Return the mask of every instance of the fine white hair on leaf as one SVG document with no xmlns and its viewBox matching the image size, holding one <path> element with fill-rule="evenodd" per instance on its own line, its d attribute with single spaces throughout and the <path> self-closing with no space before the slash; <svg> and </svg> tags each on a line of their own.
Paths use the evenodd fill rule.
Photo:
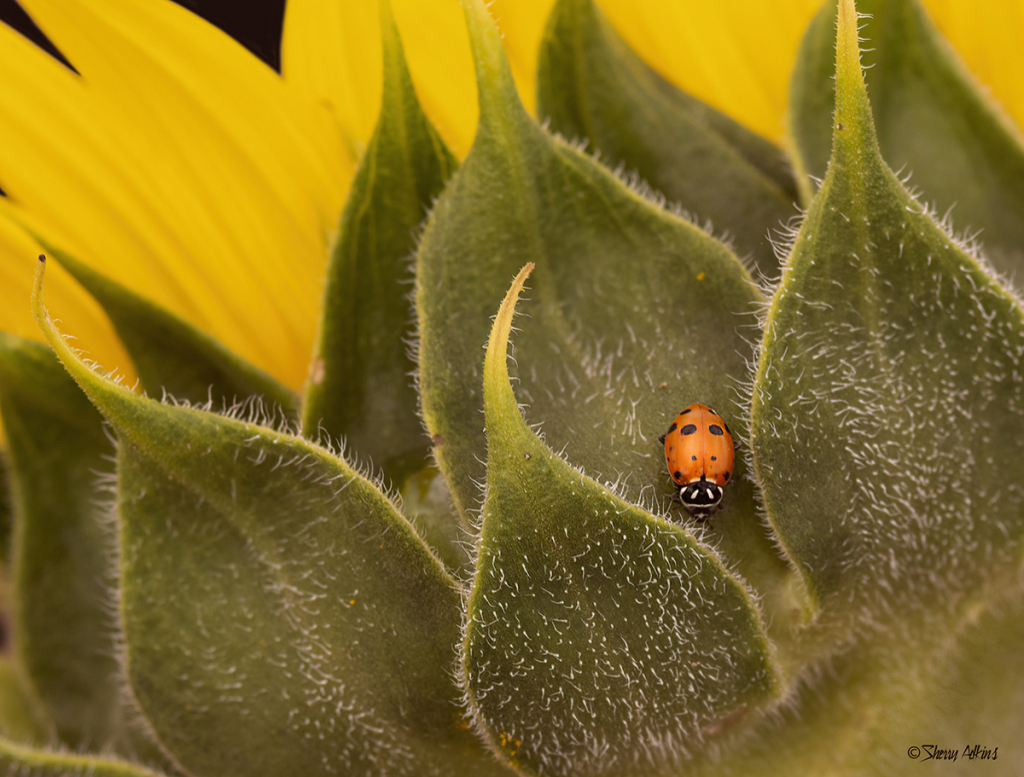
<svg viewBox="0 0 1024 777">
<path fill-rule="evenodd" d="M 119 534 L 119 483 L 116 469 L 117 455 L 120 443 L 111 425 L 105 421 L 102 428 L 111 445 L 111 453 L 101 456 L 102 460 L 110 465 L 109 469 L 93 469 L 94 489 L 91 505 L 91 517 L 98 532 L 94 535 L 99 544 L 101 567 L 99 571 L 100 587 L 105 598 L 96 601 L 102 618 L 101 626 L 105 637 L 109 639 L 109 654 L 115 664 L 108 679 L 115 691 L 118 702 L 117 714 L 126 728 L 136 737 L 140 736 L 152 743 L 158 741 L 129 683 L 122 617 L 121 572 L 122 567 Z M 122 747 L 134 748 L 140 743 L 135 739 L 121 743 Z"/>
<path fill-rule="evenodd" d="M 965 546 L 984 524 L 998 526 L 1007 508 L 1012 514 L 1024 501 L 1024 489 L 1012 480 L 995 487 L 980 475 L 992 465 L 982 458 L 995 424 L 1017 417 L 1024 399 L 1020 386 L 1007 393 L 1007 371 L 1024 367 L 1024 336 L 993 312 L 997 308 L 1007 309 L 995 290 L 975 283 L 970 265 L 950 266 L 916 288 L 900 291 L 901 309 L 935 310 L 944 292 L 968 300 L 967 292 L 977 295 L 978 305 L 957 303 L 942 310 L 943 325 L 927 336 L 884 315 L 886 300 L 881 298 L 882 314 L 870 327 L 853 325 L 839 316 L 831 326 L 789 334 L 784 347 L 791 356 L 776 353 L 762 364 L 765 381 L 759 391 L 786 391 L 785 410 L 762 422 L 762 430 L 798 449 L 812 444 L 843 465 L 827 467 L 833 488 L 847 496 L 836 503 L 843 540 L 834 554 L 864 624 L 881 628 L 891 621 L 882 614 L 929 598 L 928 590 L 941 590 L 948 601 L 956 601 L 978 582 L 980 572 L 964 562 Z M 993 546 L 978 549 L 986 567 L 997 567 L 1006 550 Z M 961 344 L 974 346 L 951 353 L 942 335 L 954 330 Z M 805 464 L 818 472 L 812 452 Z M 798 502 L 802 495 L 795 491 L 786 498 Z M 762 476 L 771 464 L 761 458 Z"/>
<path fill-rule="evenodd" d="M 625 162 L 619 162 L 615 167 L 603 163 L 599 149 L 588 150 L 590 143 L 589 139 L 576 137 L 569 139 L 557 132 L 551 135 L 557 143 L 574 152 L 587 157 L 600 164 L 620 181 L 628 190 L 645 202 L 695 227 L 721 243 L 736 256 L 736 251 L 733 237 L 726 231 L 717 234 L 711 220 L 690 212 L 679 204 L 671 200 L 662 192 L 645 180 L 636 169 L 628 168 Z M 752 256 L 736 257 L 749 272 L 754 268 Z"/>
<path fill-rule="evenodd" d="M 779 262 L 779 271 L 776 277 L 768 277 L 757 267 L 755 278 L 764 297 L 769 300 L 780 282 L 788 260 L 794 248 L 807 212 L 799 209 L 798 213 L 792 216 L 785 222 L 780 223 L 769 232 L 768 239 L 775 255 Z"/>
<path fill-rule="evenodd" d="M 590 773 L 609 774 L 640 767 L 683 763 L 703 746 L 704 730 L 737 705 L 722 688 L 730 675 L 730 640 L 738 637 L 742 619 L 726 615 L 711 603 L 721 594 L 716 584 L 706 588 L 692 576 L 705 562 L 678 543 L 678 529 L 656 522 L 641 525 L 598 518 L 600 527 L 573 556 L 574 564 L 561 564 L 560 553 L 533 558 L 528 545 L 517 545 L 516 561 L 532 562 L 532 573 L 512 577 L 515 568 L 502 560 L 508 548 L 489 546 L 490 563 L 477 574 L 474 609 L 467 607 L 462 654 L 467 705 L 473 710 L 476 728 L 502 756 L 527 753 L 530 765 L 546 774 Z M 591 579 L 601 581 L 602 601 L 625 594 L 631 612 L 643 615 L 647 648 L 656 648 L 657 658 L 632 649 L 622 635 L 602 629 L 565 631 L 590 609 L 576 606 L 575 596 L 586 598 Z M 721 629 L 721 643 L 698 638 L 701 607 L 711 607 Z M 517 664 L 512 670 L 489 666 L 488 654 L 515 643 Z M 667 685 L 679 690 L 671 706 L 683 705 L 670 716 L 648 697 Z M 566 554 L 576 547 L 567 526 L 564 537 L 557 531 L 542 544 L 553 549 L 567 542 Z M 558 652 L 548 649 L 541 634 L 562 635 Z M 592 654 L 600 656 L 595 666 L 582 675 L 578 666 Z M 524 606 L 532 613 L 529 626 L 517 614 Z M 616 556 L 628 553 L 629 564 L 620 562 Z M 541 616 L 547 625 L 538 630 L 536 617 Z M 614 719 L 614 731 L 604 724 Z"/>
</svg>

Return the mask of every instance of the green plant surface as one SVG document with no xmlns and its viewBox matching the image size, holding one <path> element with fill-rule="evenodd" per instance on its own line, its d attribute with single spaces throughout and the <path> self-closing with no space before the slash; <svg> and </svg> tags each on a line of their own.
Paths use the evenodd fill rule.
<svg viewBox="0 0 1024 777">
<path fill-rule="evenodd" d="M 310 439 L 342 440 L 347 459 L 378 470 L 389 485 L 401 491 L 401 509 L 448 567 L 461 574 L 469 573 L 471 527 L 454 509 L 447 483 L 431 463 L 433 444 L 420 419 L 419 398 L 415 384 L 415 316 L 411 296 L 416 240 L 426 215 L 458 164 L 425 116 L 416 95 L 388 3 L 380 4 L 384 59 L 384 82 L 380 118 L 355 176 L 341 219 L 326 278 L 319 330 L 304 396 L 302 416 L 303 435 Z"/>
<path fill-rule="evenodd" d="M 112 569 L 113 530 L 105 503 L 110 499 L 96 480 L 99 473 L 110 472 L 113 446 L 105 433 L 101 417 L 47 346 L 0 332 L 0 407 L 7 435 L 14 487 L 12 497 L 15 529 L 12 541 L 11 574 L 11 623 L 15 656 L 25 699 L 37 729 L 71 748 L 110 748 L 129 754 L 153 755 L 118 685 L 117 630 L 110 613 L 116 599 L 116 570 Z"/>
<path fill-rule="evenodd" d="M 672 487 L 664 471 L 664 449 L 657 439 L 681 408 L 697 400 L 713 405 L 735 422 L 741 439 L 747 430 L 736 400 L 752 354 L 749 333 L 763 300 L 745 268 L 722 243 L 640 195 L 587 155 L 548 134 L 527 115 L 515 91 L 495 27 L 480 3 L 465 9 L 477 66 L 481 118 L 474 146 L 435 206 L 419 248 L 416 300 L 420 318 L 421 391 L 425 423 L 438 442 L 436 456 L 460 511 L 471 518 L 479 507 L 487 453 L 483 424 L 481 343 L 486 341 L 496 300 L 501 299 L 509 279 L 528 261 L 536 264 L 531 291 L 531 324 L 516 341 L 516 391 L 548 446 L 628 501 L 658 512 L 669 510 Z M 723 550 L 758 594 L 777 602 L 778 617 L 771 622 L 781 639 L 807 613 L 799 588 L 759 521 L 745 460 L 740 457 L 722 515 L 715 523 Z"/>
<path fill-rule="evenodd" d="M 1023 669 L 1019 640 L 1024 636 L 1024 603 L 1019 590 L 981 607 L 969 608 L 958 624 L 926 637 L 919 632 L 907 635 L 902 644 L 861 642 L 856 649 L 839 653 L 804 678 L 790 704 L 781 706 L 776 716 L 764 716 L 754 734 L 732 744 L 727 758 L 699 762 L 682 774 L 732 777 L 785 774 L 890 775 L 969 775 L 984 770 L 991 774 L 1012 775 L 1019 773 L 1019 730 L 1024 701 L 1018 680 Z M 926 746 L 959 753 L 957 761 L 929 758 Z M 964 754 L 965 748 L 979 746 L 974 761 Z"/>
<path fill-rule="evenodd" d="M 741 258 L 751 257 L 761 273 L 774 277 L 778 272 L 778 262 L 769 234 L 796 215 L 797 188 L 786 156 L 778 147 L 668 83 L 627 47 L 592 0 L 558 0 L 551 14 L 539 54 L 537 114 L 551 129 L 569 140 L 584 140 L 608 167 L 624 166 L 700 223 L 710 222 L 716 233 L 727 235 Z"/>
<path fill-rule="evenodd" d="M 878 144 L 885 162 L 942 215 L 948 212 L 953 226 L 960 233 L 979 234 L 985 253 L 996 269 L 1015 281 L 1019 291 L 1024 273 L 1024 151 L 1019 132 L 975 83 L 926 14 L 918 0 L 861 0 L 857 9 L 863 14 L 861 34 L 865 42 L 863 62 Z M 822 180 L 832 151 L 832 115 L 835 108 L 835 59 L 833 55 L 836 3 L 826 1 L 805 35 L 791 82 L 790 131 L 798 169 Z"/>
<path fill-rule="evenodd" d="M 134 695 L 161 742 L 189 773 L 233 775 L 332 773 L 338 767 L 369 774 L 407 770 L 414 762 L 423 774 L 484 774 L 496 768 L 463 724 L 450 674 L 459 633 L 460 595 L 453 581 L 392 503 L 371 483 L 325 449 L 252 421 L 162 404 L 131 393 L 91 371 L 66 344 L 42 307 L 43 262 L 39 263 L 33 309 L 49 343 L 85 393 L 117 432 L 117 495 L 124 658 Z"/>
<path fill-rule="evenodd" d="M 515 304 L 532 265 L 527 265 L 515 280 L 494 322 L 484 368 L 484 394 L 488 440 L 487 485 L 477 571 L 468 605 L 464 666 L 471 708 L 497 753 L 515 765 L 537 774 L 616 775 L 671 773 L 688 749 L 701 747 L 710 731 L 735 724 L 780 693 L 760 615 L 747 588 L 724 568 L 720 559 L 687 532 L 622 500 L 556 455 L 525 423 L 508 380 L 506 352 Z"/>
<path fill-rule="evenodd" d="M 858 55 L 855 24 L 840 18 L 833 150 L 828 172 L 808 211 L 768 311 L 753 393 L 751 448 L 768 516 L 788 557 L 804 577 L 821 617 L 837 634 L 888 633 L 900 636 L 928 614 L 941 620 L 959 612 L 959 607 L 1014 579 L 1021 559 L 1024 510 L 1024 318 L 1019 304 L 905 189 L 880 156 Z M 845 0 L 839 12 L 855 13 Z"/>
<path fill-rule="evenodd" d="M 321 429 L 334 439 L 345 437 L 346 451 L 378 466 L 397 487 L 423 467 L 431 451 L 430 437 L 423 431 L 418 412 L 418 397 L 411 377 L 417 367 L 409 352 L 414 316 L 411 300 L 411 259 L 415 253 L 417 232 L 433 202 L 458 164 L 421 110 L 409 75 L 400 39 L 386 2 L 381 4 L 384 58 L 384 83 L 381 114 L 349 192 L 326 281 L 319 332 L 304 400 L 303 425 L 306 435 L 315 439 Z"/>
<path fill-rule="evenodd" d="M 462 512 L 477 509 L 486 453 L 483 423 L 481 343 L 486 342 L 496 301 L 502 298 L 509 279 L 529 260 L 538 265 L 533 277 L 533 325 L 517 342 L 517 353 L 531 367 L 515 371 L 519 394 L 543 428 L 546 441 L 602 481 L 614 482 L 633 500 L 663 498 L 669 487 L 653 490 L 663 464 L 656 439 L 676 412 L 697 396 L 724 409 L 731 405 L 733 384 L 745 376 L 747 346 L 740 327 L 751 322 L 761 298 L 742 265 L 723 245 L 689 223 L 671 215 L 629 188 L 592 159 L 548 134 L 529 118 L 518 99 L 495 29 L 482 5 L 471 4 L 467 12 L 480 83 L 481 122 L 473 148 L 437 204 L 426 227 L 418 256 L 417 306 L 420 313 L 422 401 L 428 429 L 440 438 L 437 455 Z"/>
</svg>

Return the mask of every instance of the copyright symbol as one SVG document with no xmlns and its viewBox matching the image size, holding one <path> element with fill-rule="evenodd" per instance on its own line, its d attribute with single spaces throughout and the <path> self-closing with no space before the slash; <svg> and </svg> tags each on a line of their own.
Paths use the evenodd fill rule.
<svg viewBox="0 0 1024 777">
<path fill-rule="evenodd" d="M 912 759 L 917 759 L 920 755 L 921 752 L 919 747 L 915 746 L 911 746 L 908 750 L 908 756 Z"/>
</svg>

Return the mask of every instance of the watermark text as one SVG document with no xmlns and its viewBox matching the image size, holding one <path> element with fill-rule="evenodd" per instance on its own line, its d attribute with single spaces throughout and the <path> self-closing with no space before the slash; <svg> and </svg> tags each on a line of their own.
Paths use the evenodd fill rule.
<svg viewBox="0 0 1024 777">
<path fill-rule="evenodd" d="M 999 748 L 976 744 L 969 744 L 961 748 L 951 748 L 934 744 L 923 744 L 909 747 L 908 755 L 911 759 L 923 761 L 934 760 L 945 760 L 949 761 L 966 760 L 972 761 L 979 760 L 997 760 Z"/>
</svg>

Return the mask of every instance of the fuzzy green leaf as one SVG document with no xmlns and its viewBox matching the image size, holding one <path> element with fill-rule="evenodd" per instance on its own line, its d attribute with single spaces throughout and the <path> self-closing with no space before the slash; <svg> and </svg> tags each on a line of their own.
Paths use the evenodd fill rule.
<svg viewBox="0 0 1024 777">
<path fill-rule="evenodd" d="M 750 777 L 754 775 L 847 775 L 918 774 L 930 777 L 977 772 L 1008 777 L 1018 775 L 1024 758 L 1024 745 L 1019 734 L 1024 711 L 1024 652 L 1019 648 L 1024 637 L 1024 596 L 1019 588 L 990 606 L 969 608 L 958 622 L 943 629 L 935 639 L 920 639 L 920 635 L 901 641 L 866 642 L 829 660 L 829 669 L 803 688 L 774 716 L 765 716 L 758 727 L 720 757 L 692 772 L 715 777 Z M 947 758 L 937 758 L 927 748 L 945 749 Z"/>
<path fill-rule="evenodd" d="M 953 226 L 959 231 L 978 232 L 986 254 L 999 272 L 1016 279 L 1019 289 L 1024 278 L 1024 151 L 1019 132 L 985 95 L 934 26 L 918 0 L 861 0 L 857 7 L 864 15 L 860 34 L 866 42 L 863 60 L 879 146 L 883 157 L 892 169 L 911 176 L 910 185 L 921 192 L 922 201 L 935 205 L 940 214 L 950 210 Z M 830 157 L 835 90 L 834 36 L 836 17 L 835 0 L 828 0 L 805 34 L 791 84 L 790 123 L 799 165 L 809 174 L 822 179 Z"/>
<path fill-rule="evenodd" d="M 779 266 L 768 233 L 797 214 L 794 205 L 798 195 L 788 161 L 779 148 L 702 102 L 678 90 L 645 64 L 614 31 L 592 0 L 559 0 L 552 12 L 540 50 L 538 84 L 538 116 L 550 120 L 550 128 L 567 138 L 586 139 L 604 163 L 637 172 L 642 179 L 701 222 L 710 220 L 717 232 L 729 235 L 741 256 L 752 256 L 761 272 L 774 276 Z"/>
<path fill-rule="evenodd" d="M 984 608 L 978 607 L 968 611 L 957 627 L 941 645 L 942 651 L 937 661 L 922 664 L 933 671 L 916 690 L 924 688 L 919 711 L 906 730 L 906 735 L 919 737 L 921 742 L 940 741 L 957 741 L 987 748 L 1000 747 L 999 757 L 1007 774 L 1024 762 L 1024 745 L 1019 736 L 1024 715 L 1024 605 L 1024 591 L 1010 587 L 1007 596 Z M 897 731 L 897 716 L 892 714 L 889 731 Z M 957 699 L 955 714 L 950 714 L 949 699 Z"/>
<path fill-rule="evenodd" d="M 529 118 L 518 99 L 497 34 L 485 10 L 474 2 L 467 10 L 478 73 L 482 117 L 473 148 L 434 209 L 419 249 L 417 296 L 421 336 L 421 382 L 427 425 L 438 441 L 438 458 L 463 512 L 478 506 L 486 452 L 481 395 L 482 346 L 489 332 L 494 300 L 502 298 L 508 281 L 526 262 L 534 260 L 532 325 L 517 342 L 517 353 L 529 367 L 518 371 L 518 391 L 543 429 L 547 442 L 600 481 L 616 481 L 629 499 L 668 500 L 663 453 L 657 437 L 681 408 L 696 400 L 712 404 L 734 420 L 736 384 L 744 375 L 750 347 L 743 338 L 760 298 L 743 266 L 721 243 L 638 195 L 591 158 L 548 135 Z M 736 493 L 732 500 L 742 504 L 747 496 Z"/>
<path fill-rule="evenodd" d="M 320 428 L 336 439 L 345 437 L 346 449 L 379 467 L 397 487 L 426 464 L 432 442 L 422 426 L 412 376 L 416 366 L 407 353 L 414 320 L 409 295 L 409 258 L 414 254 L 416 232 L 457 163 L 423 113 L 407 69 L 400 39 L 386 3 L 382 3 L 384 85 L 380 118 L 354 180 L 341 220 L 340 232 L 328 272 L 318 338 L 303 410 L 303 426 L 308 436 L 315 436 Z"/>
<path fill-rule="evenodd" d="M 211 337 L 175 314 L 144 298 L 117 282 L 104 276 L 60 250 L 40 240 L 50 253 L 103 307 L 132 360 L 143 388 L 151 396 L 160 397 L 165 392 L 176 399 L 200 405 L 212 400 L 216 404 L 230 406 L 251 397 L 261 397 L 272 406 L 277 406 L 289 416 L 297 416 L 299 401 L 295 394 L 272 377 L 235 354 Z"/>
<path fill-rule="evenodd" d="M 940 618 L 1013 576 L 1022 556 L 1024 502 L 1024 318 L 1019 304 L 914 201 L 879 155 L 858 56 L 855 10 L 843 0 L 837 56 L 837 107 L 833 154 L 827 175 L 810 208 L 769 311 L 756 378 L 751 431 L 755 465 L 769 517 L 787 554 L 802 573 L 826 621 L 848 630 L 853 620 L 879 628 L 916 623 L 926 612 Z"/>
<path fill-rule="evenodd" d="M 140 733 L 129 729 L 117 679 L 121 672 L 115 657 L 117 637 L 109 612 L 116 601 L 116 572 L 110 560 L 115 538 L 97 481 L 101 473 L 110 471 L 113 447 L 105 434 L 101 418 L 47 346 L 0 332 L 0 408 L 10 449 L 15 525 L 12 564 L 13 592 L 12 613 L 15 648 L 29 694 L 45 726 L 69 747 L 116 748 L 129 754 L 135 750 L 130 741 Z"/>
<path fill-rule="evenodd" d="M 468 607 L 464 667 L 471 703 L 494 748 L 514 764 L 541 775 L 644 775 L 663 772 L 707 746 L 714 730 L 737 724 L 778 693 L 761 620 L 748 590 L 723 568 L 718 556 L 698 544 L 690 534 L 627 503 L 559 458 L 526 426 L 511 390 L 505 356 L 515 303 L 531 264 L 519 274 L 497 316 L 488 347 L 483 377 L 488 441 L 487 489 L 477 571 Z"/>
<path fill-rule="evenodd" d="M 66 753 L 31 749 L 0 738 L 0 769 L 3 773 L 20 777 L 163 777 L 158 773 L 136 765 L 104 758 Z"/>
<path fill-rule="evenodd" d="M 709 235 L 638 195 L 590 157 L 547 134 L 531 120 L 520 104 L 497 33 L 481 3 L 466 7 L 479 83 L 481 118 L 475 144 L 437 204 L 421 241 L 417 275 L 422 397 L 425 419 L 438 444 L 436 455 L 463 515 L 478 508 L 485 474 L 486 443 L 483 431 L 481 346 L 489 334 L 494 301 L 503 297 L 509 277 L 533 260 L 531 325 L 517 340 L 517 396 L 529 405 L 531 422 L 540 423 L 546 442 L 602 485 L 610 482 L 626 500 L 668 512 L 673 488 L 665 472 L 664 449 L 658 438 L 682 408 L 698 400 L 719 409 L 741 439 L 747 430 L 736 391 L 746 381 L 759 294 L 738 259 Z M 778 617 L 772 619 L 773 638 L 780 638 L 807 613 L 799 591 L 758 517 L 745 459 L 738 455 L 735 475 L 712 526 L 717 544 Z M 676 506 L 676 520 L 690 521 Z"/>
<path fill-rule="evenodd" d="M 497 766 L 463 724 L 452 674 L 459 636 L 461 595 L 453 581 L 389 500 L 376 487 L 328 451 L 302 439 L 248 421 L 155 402 L 121 389 L 90 370 L 71 352 L 43 309 L 40 270 L 33 302 L 36 317 L 55 352 L 118 433 L 118 516 L 126 665 L 134 694 L 163 744 L 190 773 L 220 777 L 277 774 L 486 774 Z"/>
</svg>

